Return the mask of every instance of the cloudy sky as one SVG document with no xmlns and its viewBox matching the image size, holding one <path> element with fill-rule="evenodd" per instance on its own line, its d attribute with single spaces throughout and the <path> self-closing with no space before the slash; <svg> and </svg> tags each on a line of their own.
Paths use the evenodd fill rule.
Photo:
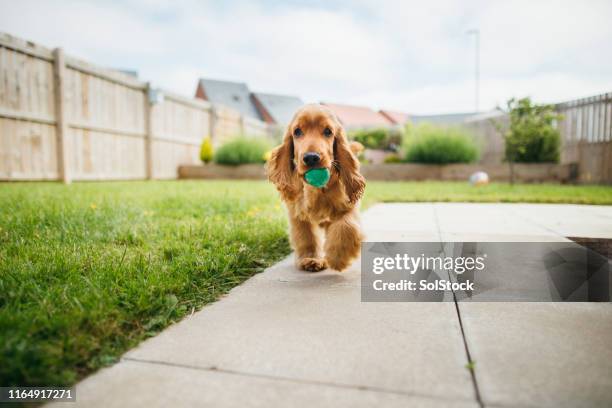
<svg viewBox="0 0 612 408">
<path fill-rule="evenodd" d="M 513 96 L 531 96 L 541 102 L 553 102 L 612 91 L 612 1 L 603 0 L 499 1 L 365 1 L 361 0 L 295 1 L 161 1 L 157 0 L 93 1 L 0 0 L 0 30 L 51 47 L 62 46 L 68 53 L 103 66 L 137 70 L 141 78 L 178 93 L 192 96 L 198 76 L 247 82 L 252 90 L 299 95 L 306 102 L 322 101 L 358 104 L 424 114 L 474 110 L 474 37 L 466 34 L 469 29 L 479 29 L 481 36 L 481 110 L 493 108 Z"/>
</svg>

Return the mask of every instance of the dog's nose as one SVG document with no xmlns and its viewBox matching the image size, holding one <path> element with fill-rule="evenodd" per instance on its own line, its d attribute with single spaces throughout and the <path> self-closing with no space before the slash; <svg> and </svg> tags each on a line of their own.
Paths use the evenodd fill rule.
<svg viewBox="0 0 612 408">
<path fill-rule="evenodd" d="M 318 153 L 312 152 L 306 152 L 303 157 L 303 161 L 307 166 L 312 167 L 320 163 L 320 156 Z"/>
</svg>

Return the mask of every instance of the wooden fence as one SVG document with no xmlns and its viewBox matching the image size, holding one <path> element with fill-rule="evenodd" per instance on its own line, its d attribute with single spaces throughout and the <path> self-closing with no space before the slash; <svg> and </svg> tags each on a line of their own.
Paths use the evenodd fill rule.
<svg viewBox="0 0 612 408">
<path fill-rule="evenodd" d="M 215 146 L 238 134 L 273 138 L 277 133 L 276 129 L 258 120 L 242 117 L 239 113 L 228 108 L 154 89 L 148 84 L 121 72 L 102 69 L 66 55 L 59 49 L 51 50 L 0 32 L 0 180 L 100 180 L 177 178 L 178 165 L 199 163 L 199 148 L 204 137 L 210 136 Z"/>
<path fill-rule="evenodd" d="M 556 125 L 560 132 L 562 141 L 561 152 L 561 164 L 578 163 L 579 181 L 587 183 L 595 183 L 608 184 L 612 183 L 612 92 L 591 97 L 556 104 L 555 108 L 563 117 Z M 494 121 L 508 122 L 508 117 L 502 114 L 497 115 L 485 115 L 469 119 L 464 125 L 472 131 L 481 147 L 481 162 L 485 164 L 493 164 L 502 162 L 504 153 L 504 140 L 493 124 Z"/>
</svg>

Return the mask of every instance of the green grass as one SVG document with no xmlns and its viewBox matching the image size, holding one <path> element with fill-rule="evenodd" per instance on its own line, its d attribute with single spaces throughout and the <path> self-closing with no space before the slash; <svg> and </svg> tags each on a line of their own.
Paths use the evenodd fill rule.
<svg viewBox="0 0 612 408">
<path fill-rule="evenodd" d="M 493 183 L 487 186 L 475 187 L 463 182 L 368 182 L 362 206 L 366 207 L 376 202 L 502 202 L 559 203 L 612 205 L 612 186 L 581 186 L 550 184 L 524 184 L 510 185 L 506 183 Z"/>
<path fill-rule="evenodd" d="M 211 181 L 207 182 L 170 182 L 78 183 L 70 186 L 36 183 L 0 184 L 0 385 L 48 385 L 69 384 L 96 368 L 114 362 L 121 353 L 175 321 L 217 298 L 250 276 L 289 253 L 285 219 L 273 187 L 265 183 Z"/>
<path fill-rule="evenodd" d="M 70 384 L 97 368 L 114 362 L 122 353 L 142 340 L 221 296 L 235 286 L 288 253 L 287 222 L 274 188 L 265 181 L 133 182 L 78 183 L 68 186 L 52 183 L 0 183 L 0 385 L 55 385 Z M 558 202 L 598 204 L 612 204 L 612 187 L 496 184 L 477 188 L 464 183 L 395 183 L 369 182 L 364 200 L 364 208 L 378 201 L 444 201 Z"/>
</svg>

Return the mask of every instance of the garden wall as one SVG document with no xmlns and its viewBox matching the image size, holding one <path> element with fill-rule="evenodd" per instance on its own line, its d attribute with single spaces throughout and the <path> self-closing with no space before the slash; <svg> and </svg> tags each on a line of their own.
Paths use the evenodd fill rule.
<svg viewBox="0 0 612 408">
<path fill-rule="evenodd" d="M 179 167 L 179 178 L 184 179 L 266 179 L 267 177 L 264 164 L 247 164 L 235 166 L 225 165 L 221 165 L 210 163 L 205 165 L 184 165 Z"/>
<path fill-rule="evenodd" d="M 509 165 L 505 164 L 474 165 L 470 164 L 436 165 L 418 164 L 366 164 L 361 166 L 361 172 L 367 180 L 378 181 L 415 181 L 432 180 L 455 181 L 467 181 L 470 175 L 477 171 L 486 171 L 492 181 L 510 181 Z M 179 166 L 179 177 L 186 179 L 266 179 L 264 165 L 255 165 L 227 166 L 208 164 L 209 165 L 185 166 Z M 576 182 L 577 168 L 571 164 L 560 165 L 554 164 L 516 164 L 514 169 L 515 173 L 515 181 L 530 183 L 550 182 L 558 183 Z"/>
<path fill-rule="evenodd" d="M 64 54 L 61 49 L 51 50 L 0 32 L 0 180 L 96 180 L 177 178 L 179 164 L 194 164 L 199 162 L 199 147 L 204 137 L 210 136 L 215 146 L 240 133 L 269 138 L 276 134 L 276 129 L 255 119 L 245 119 L 239 113 L 228 108 L 158 90 L 132 76 L 117 71 L 102 69 Z"/>
<path fill-rule="evenodd" d="M 405 163 L 407 164 L 394 164 L 362 165 L 361 172 L 367 180 L 402 181 L 436 180 L 449 181 L 467 181 L 472 174 L 478 171 L 483 171 L 487 173 L 492 181 L 510 181 L 510 167 L 506 164 L 462 164 L 434 165 Z M 550 164 L 516 164 L 514 167 L 515 181 L 528 183 L 539 182 L 558 182 L 563 183 L 575 181 L 575 166 L 568 164 L 564 165 Z"/>
</svg>

